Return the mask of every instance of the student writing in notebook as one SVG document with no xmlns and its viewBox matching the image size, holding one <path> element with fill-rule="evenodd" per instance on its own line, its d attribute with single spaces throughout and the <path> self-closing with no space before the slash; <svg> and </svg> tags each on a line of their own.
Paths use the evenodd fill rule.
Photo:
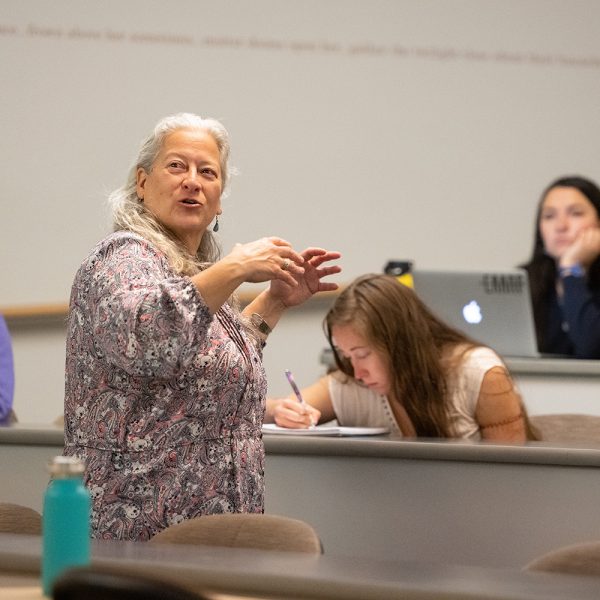
<svg viewBox="0 0 600 600">
<path fill-rule="evenodd" d="M 541 352 L 572 356 L 576 358 L 600 359 L 600 190 L 594 182 L 578 176 L 562 177 L 551 183 L 543 193 L 537 210 L 534 247 L 531 258 L 524 266 L 529 274 L 538 345 Z"/>
<path fill-rule="evenodd" d="M 502 359 L 491 349 L 481 346 L 434 316 L 412 290 L 388 275 L 366 275 L 355 280 L 339 296 L 325 318 L 325 327 L 339 369 L 301 391 L 309 409 L 291 398 L 267 400 L 267 420 L 284 427 L 299 428 L 310 426 L 310 421 L 325 422 L 334 418 L 343 426 L 387 426 L 393 432 L 409 436 L 524 441 L 535 438 L 520 396 Z"/>
</svg>

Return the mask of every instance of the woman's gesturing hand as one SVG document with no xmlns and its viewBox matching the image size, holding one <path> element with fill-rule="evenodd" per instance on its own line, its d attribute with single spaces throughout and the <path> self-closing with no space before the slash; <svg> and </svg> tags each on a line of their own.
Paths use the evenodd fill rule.
<svg viewBox="0 0 600 600">
<path fill-rule="evenodd" d="M 227 259 L 237 264 L 242 271 L 243 281 L 255 283 L 269 281 L 276 279 L 280 280 L 290 287 L 298 287 L 298 282 L 296 278 L 303 276 L 305 259 L 301 255 L 294 251 L 290 243 L 280 238 L 274 237 L 267 237 L 244 244 L 236 244 Z"/>
<path fill-rule="evenodd" d="M 318 292 L 336 290 L 339 286 L 335 283 L 323 282 L 321 278 L 341 272 L 341 267 L 337 265 L 321 266 L 327 263 L 340 258 L 341 253 L 318 248 L 308 248 L 301 253 L 303 268 L 288 268 L 286 273 L 292 277 L 293 283 L 286 278 L 277 278 L 272 280 L 270 288 L 271 295 L 281 301 L 285 306 L 290 307 L 300 304 Z"/>
</svg>

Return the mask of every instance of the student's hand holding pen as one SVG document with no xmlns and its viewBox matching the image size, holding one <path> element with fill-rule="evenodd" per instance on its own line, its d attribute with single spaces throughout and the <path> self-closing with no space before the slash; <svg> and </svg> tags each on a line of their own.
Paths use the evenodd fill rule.
<svg viewBox="0 0 600 600">
<path fill-rule="evenodd" d="M 300 402 L 294 390 L 294 394 L 285 398 L 266 398 L 265 423 L 274 423 L 281 427 L 294 428 L 307 428 L 311 427 L 311 422 L 315 424 L 328 422 L 336 418 L 329 394 L 329 376 L 322 376 L 318 380 L 303 388 L 300 395 L 304 402 Z"/>
<path fill-rule="evenodd" d="M 321 414 L 319 410 L 306 403 L 302 404 L 295 398 L 291 398 L 273 399 L 268 401 L 270 405 L 268 410 L 271 412 L 273 420 L 278 426 L 289 428 L 308 428 L 315 424 L 319 421 Z"/>
<path fill-rule="evenodd" d="M 307 409 L 307 405 L 305 401 L 299 388 L 296 383 L 292 373 L 290 370 L 285 370 L 285 375 L 293 391 L 295 396 L 299 403 L 307 412 L 310 422 L 309 428 L 315 427 L 316 423 L 314 420 L 313 415 Z"/>
</svg>

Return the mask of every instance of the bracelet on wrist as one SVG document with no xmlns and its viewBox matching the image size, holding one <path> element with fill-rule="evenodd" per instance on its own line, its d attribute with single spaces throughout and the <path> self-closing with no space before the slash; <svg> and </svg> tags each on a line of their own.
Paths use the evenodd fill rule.
<svg viewBox="0 0 600 600">
<path fill-rule="evenodd" d="M 570 266 L 564 267 L 559 267 L 558 272 L 560 278 L 564 278 L 570 276 L 576 277 L 580 278 L 585 276 L 585 269 L 579 264 L 577 263 Z"/>
<path fill-rule="evenodd" d="M 263 335 L 268 336 L 272 332 L 271 328 L 261 315 L 257 313 L 252 313 L 251 318 L 250 316 L 250 321 L 255 328 Z"/>
</svg>

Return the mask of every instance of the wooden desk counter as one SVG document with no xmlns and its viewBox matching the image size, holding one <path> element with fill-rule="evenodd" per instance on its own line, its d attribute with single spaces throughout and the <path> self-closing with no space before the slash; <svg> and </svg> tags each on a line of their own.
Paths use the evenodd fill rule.
<svg viewBox="0 0 600 600">
<path fill-rule="evenodd" d="M 266 459 L 266 512 L 294 517 L 310 522 L 320 534 L 327 555 L 518 568 L 540 555 L 562 545 L 600 538 L 600 525 L 597 516 L 600 493 L 600 448 L 560 447 L 548 444 L 508 445 L 462 441 L 401 440 L 386 436 L 367 438 L 286 437 L 265 435 Z M 19 427 L 0 428 L 0 479 L 11 484 L 3 487 L 2 500 L 24 504 L 41 511 L 43 493 L 48 482 L 47 463 L 51 457 L 62 452 L 62 430 L 54 428 Z"/>
<path fill-rule="evenodd" d="M 311 523 L 320 534 L 326 552 L 343 555 L 488 566 L 520 567 L 539 555 L 566 544 L 600 538 L 600 524 L 597 518 L 600 489 L 600 448 L 558 447 L 549 444 L 507 445 L 461 441 L 327 438 L 265 436 L 266 454 L 266 512 L 296 517 Z"/>
<path fill-rule="evenodd" d="M 507 357 L 506 362 L 517 381 L 530 414 L 574 413 L 600 415 L 600 360 L 561 359 L 546 358 L 538 359 L 513 358 Z"/>
<path fill-rule="evenodd" d="M 522 572 L 514 570 L 437 565 L 403 561 L 361 559 L 195 546 L 153 546 L 143 543 L 94 541 L 92 550 L 93 564 L 125 572 L 134 572 L 156 575 L 157 571 L 169 580 L 199 591 L 258 596 L 269 598 L 328 600 L 414 600 L 456 600 L 460 599 L 505 600 L 551 600 L 568 598 L 572 600 L 598 598 L 598 580 L 593 578 Z M 0 534 L 0 562 L 3 570 L 19 571 L 25 574 L 39 573 L 41 543 L 39 537 Z"/>
<path fill-rule="evenodd" d="M 600 360 L 590 360 L 563 358 L 534 358 L 512 357 L 504 357 L 507 365 L 514 374 L 523 375 L 547 375 L 553 377 L 573 377 L 588 376 L 596 379 L 600 384 Z"/>
<path fill-rule="evenodd" d="M 596 443 L 585 444 L 558 445 L 548 442 L 530 442 L 526 444 L 514 443 L 480 442 L 464 440 L 428 439 L 427 438 L 409 439 L 387 435 L 356 437 L 274 435 L 266 434 L 264 439 L 267 455 L 279 456 L 290 455 L 325 456 L 425 460 L 456 461 L 494 463 L 578 466 L 600 467 L 600 444 Z"/>
</svg>

